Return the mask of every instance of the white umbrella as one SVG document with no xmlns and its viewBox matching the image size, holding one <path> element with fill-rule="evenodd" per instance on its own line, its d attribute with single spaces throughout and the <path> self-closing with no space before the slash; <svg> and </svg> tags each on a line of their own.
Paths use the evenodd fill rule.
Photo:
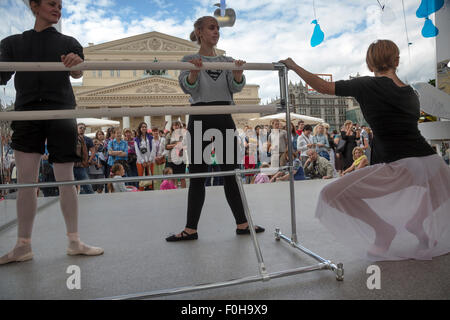
<svg viewBox="0 0 450 320">
<path fill-rule="evenodd" d="M 104 119 L 90 118 L 77 118 L 77 123 L 83 123 L 88 127 L 111 127 L 115 126 L 120 125 L 120 122 L 118 121 L 108 120 Z"/>
<path fill-rule="evenodd" d="M 283 113 L 279 113 L 262 117 L 249 119 L 254 123 L 258 124 L 263 124 L 270 123 L 271 120 L 277 119 L 286 121 L 286 114 L 285 112 Z M 303 120 L 305 124 L 314 124 L 323 123 L 324 121 L 323 119 L 294 113 L 291 112 L 290 115 L 291 121 L 296 120 Z"/>
</svg>

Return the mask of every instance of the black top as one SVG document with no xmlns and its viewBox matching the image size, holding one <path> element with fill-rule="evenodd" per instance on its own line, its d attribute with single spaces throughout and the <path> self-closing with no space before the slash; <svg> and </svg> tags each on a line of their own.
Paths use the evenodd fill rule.
<svg viewBox="0 0 450 320">
<path fill-rule="evenodd" d="M 342 151 L 344 166 L 343 164 L 343 169 L 345 170 L 350 167 L 353 163 L 354 162 L 353 157 L 353 150 L 356 146 L 357 148 L 357 143 L 356 132 L 351 135 L 347 135 L 345 131 L 341 131 L 341 138 L 346 141 L 346 143 L 343 152 Z"/>
<path fill-rule="evenodd" d="M 67 70 L 63 72 L 17 72 L 14 80 L 16 92 L 15 110 L 19 111 L 65 109 L 74 109 L 76 105 L 75 99 L 70 81 L 70 74 Z M 61 62 L 61 56 L 71 53 L 78 54 L 84 61 L 83 49 L 77 40 L 71 37 L 61 34 L 54 27 L 50 27 L 40 32 L 33 30 L 28 30 L 21 34 L 9 36 L 0 42 L 0 61 L 5 62 Z M 0 72 L 0 85 L 5 85 L 11 78 L 14 72 Z"/>
<path fill-rule="evenodd" d="M 363 115 L 373 131 L 373 145 L 371 151 L 371 164 L 392 162 L 403 158 L 427 156 L 435 153 L 431 147 L 420 133 L 418 129 L 418 120 L 420 116 L 420 104 L 417 96 L 411 86 L 399 87 L 389 77 L 361 77 L 350 80 L 342 80 L 335 83 L 335 91 L 337 96 L 353 96 L 360 104 Z"/>
</svg>

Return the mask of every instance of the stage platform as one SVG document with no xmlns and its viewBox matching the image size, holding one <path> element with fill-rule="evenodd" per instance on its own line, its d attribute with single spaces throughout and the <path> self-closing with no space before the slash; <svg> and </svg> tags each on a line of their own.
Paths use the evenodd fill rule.
<svg viewBox="0 0 450 320">
<path fill-rule="evenodd" d="M 222 281 L 258 275 L 258 265 L 250 236 L 236 236 L 233 217 L 225 199 L 223 187 L 208 187 L 199 228 L 199 240 L 176 243 L 166 243 L 165 236 L 182 231 L 186 218 L 187 190 L 158 191 L 93 195 L 80 195 L 79 200 L 80 215 L 79 220 L 81 239 L 88 244 L 102 246 L 105 251 L 104 255 L 96 257 L 69 257 L 65 252 L 67 243 L 63 218 L 56 199 L 40 199 L 40 206 L 45 207 L 37 214 L 33 234 L 34 259 L 23 263 L 0 266 L 0 299 L 94 299 Z M 259 282 L 158 298 L 163 299 L 271 299 L 446 299 L 450 299 L 450 254 L 428 261 L 373 262 L 357 258 L 333 238 L 313 215 L 320 190 L 330 181 L 313 180 L 295 182 L 298 238 L 301 244 L 319 255 L 336 263 L 343 262 L 346 278 L 341 282 L 336 281 L 334 273 L 328 270 L 318 271 Z M 316 261 L 282 241 L 275 241 L 274 231 L 277 226 L 287 236 L 291 236 L 289 182 L 280 182 L 272 184 L 244 185 L 254 223 L 265 227 L 267 232 L 257 235 L 268 273 L 317 264 Z M 15 245 L 17 230 L 14 223 L 0 231 L 0 254 L 4 254 Z M 66 283 L 71 274 L 65 273 L 70 265 L 77 265 L 81 271 L 81 289 L 68 290 Z M 369 290 L 367 268 L 375 263 L 381 270 L 381 289 Z M 15 200 L 5 200 L 0 203 L 0 216 L 15 216 Z"/>
</svg>

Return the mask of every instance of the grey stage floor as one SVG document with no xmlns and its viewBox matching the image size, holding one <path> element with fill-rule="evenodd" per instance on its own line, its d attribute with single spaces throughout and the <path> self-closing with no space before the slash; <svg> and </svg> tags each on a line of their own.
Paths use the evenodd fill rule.
<svg viewBox="0 0 450 320">
<path fill-rule="evenodd" d="M 185 221 L 187 190 L 181 190 L 80 196 L 80 231 L 83 242 L 104 247 L 105 254 L 98 257 L 70 257 L 65 254 L 66 242 L 64 222 L 57 202 L 46 207 L 36 218 L 33 235 L 34 260 L 0 267 L 0 299 L 93 299 L 242 278 L 258 274 L 257 261 L 250 237 L 236 236 L 232 215 L 225 199 L 222 187 L 209 187 L 199 226 L 199 241 L 167 243 L 164 239 L 169 233 L 181 231 Z M 300 243 L 321 256 L 336 263 L 343 262 L 345 270 L 345 281 L 337 282 L 332 271 L 317 271 L 261 282 L 170 296 L 161 299 L 386 299 L 450 299 L 450 255 L 442 256 L 429 261 L 376 262 L 381 270 L 381 289 L 369 290 L 367 286 L 367 268 L 374 263 L 356 258 L 344 246 L 337 243 L 314 216 L 317 198 L 326 181 L 296 181 L 297 226 Z M 316 264 L 315 260 L 281 242 L 274 241 L 273 231 L 278 226 L 286 235 L 291 236 L 289 197 L 289 183 L 280 183 L 260 185 L 246 185 L 245 189 L 254 222 L 266 227 L 266 232 L 258 235 L 264 259 L 269 273 Z M 0 232 L 0 255 L 5 253 L 15 244 L 17 231 L 15 225 Z M 68 290 L 66 282 L 71 275 L 65 272 L 70 265 L 79 266 L 81 271 L 81 289 Z M 1 210 L 15 210 L 15 202 L 8 200 Z"/>
</svg>

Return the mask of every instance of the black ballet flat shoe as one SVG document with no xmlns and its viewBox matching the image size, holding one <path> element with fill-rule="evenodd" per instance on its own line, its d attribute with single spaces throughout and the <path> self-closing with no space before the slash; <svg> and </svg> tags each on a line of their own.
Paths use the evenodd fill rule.
<svg viewBox="0 0 450 320">
<path fill-rule="evenodd" d="M 176 235 L 172 235 L 172 236 L 166 238 L 166 241 L 169 242 L 173 242 L 191 240 L 197 240 L 198 238 L 198 233 L 189 234 L 183 230 L 181 233 L 181 237 L 177 237 Z"/>
<path fill-rule="evenodd" d="M 250 234 L 250 231 L 248 225 L 247 228 L 243 229 L 236 229 L 236 234 L 239 235 L 245 235 Z M 262 227 L 257 225 L 255 227 L 255 232 L 257 233 L 261 233 L 265 231 L 266 230 Z"/>
</svg>

